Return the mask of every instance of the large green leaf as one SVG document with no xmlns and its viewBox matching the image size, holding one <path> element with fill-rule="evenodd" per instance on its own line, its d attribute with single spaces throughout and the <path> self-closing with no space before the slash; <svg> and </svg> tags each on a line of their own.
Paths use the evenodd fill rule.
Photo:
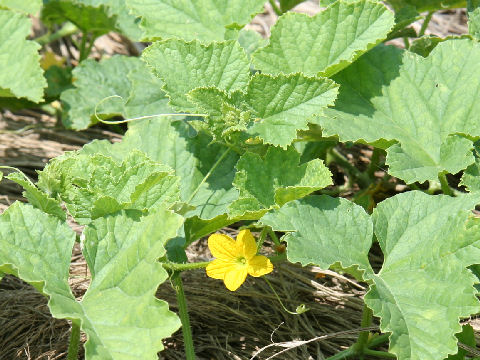
<svg viewBox="0 0 480 360">
<path fill-rule="evenodd" d="M 160 80 L 151 75 L 146 66 L 140 59 L 133 57 L 116 56 L 97 62 L 93 60 L 87 60 L 81 63 L 73 72 L 75 88 L 63 92 L 61 96 L 65 111 L 63 121 L 66 126 L 77 130 L 84 129 L 98 121 L 95 115 L 95 109 L 99 118 L 106 119 L 116 116 L 122 116 L 126 118 L 167 113 L 172 112 L 166 105 L 167 100 L 161 88 L 163 84 Z"/>
<path fill-rule="evenodd" d="M 340 0 L 313 17 L 297 13 L 288 13 L 280 17 L 278 21 L 273 27 L 269 45 L 257 51 L 253 56 L 255 66 L 263 72 L 277 74 L 281 72 L 286 73 L 302 72 L 307 75 L 314 75 L 321 74 L 329 77 L 347 66 L 362 54 L 386 38 L 388 33 L 394 25 L 394 14 L 380 3 L 365 0 L 354 2 L 349 2 Z"/>
<path fill-rule="evenodd" d="M 250 72 L 248 59 L 244 51 L 237 42 L 231 41 L 204 45 L 197 41 L 187 43 L 180 40 L 172 39 L 155 43 L 145 50 L 142 56 L 153 72 L 165 82 L 164 90 L 170 98 L 170 105 L 180 111 L 194 111 L 195 107 L 188 99 L 186 95 L 189 91 L 197 87 L 214 86 L 222 90 L 231 91 L 245 87 L 248 83 Z"/>
<path fill-rule="evenodd" d="M 142 33 L 136 21 L 136 17 L 130 13 L 130 11 L 123 0 L 45 0 L 45 4 L 42 10 L 42 19 L 48 23 L 61 23 L 65 21 L 70 21 L 79 27 L 85 34 L 90 33 L 97 37 L 110 31 L 120 31 L 134 40 L 139 40 Z"/>
<path fill-rule="evenodd" d="M 438 10 L 442 10 L 450 8 L 461 8 L 466 6 L 465 0 L 388 0 L 388 2 L 394 7 L 396 11 L 407 6 L 415 6 L 418 12 L 431 11 Z"/>
<path fill-rule="evenodd" d="M 165 254 L 164 245 L 168 239 L 174 237 L 182 221 L 181 217 L 165 210 L 143 218 L 139 217 L 140 213 L 127 212 L 100 219 L 85 229 L 84 253 L 92 275 L 92 282 L 81 302 L 77 302 L 71 292 L 68 281 L 70 258 L 76 234 L 63 222 L 27 205 L 15 203 L 0 216 L 0 271 L 13 274 L 32 284 L 49 297 L 49 307 L 53 317 L 70 319 L 81 327 L 88 337 L 85 347 L 87 360 L 130 359 L 157 359 L 157 352 L 163 349 L 162 340 L 180 327 L 180 320 L 168 310 L 168 304 L 155 298 L 155 293 L 159 284 L 166 280 L 168 274 L 156 260 Z"/>
<path fill-rule="evenodd" d="M 400 359 L 421 360 L 425 359 L 442 360 L 449 354 L 456 354 L 457 348 L 455 334 L 462 330 L 458 320 L 480 311 L 480 304 L 476 297 L 476 291 L 473 286 L 477 278 L 466 268 L 470 265 L 478 263 L 480 258 L 480 223 L 470 212 L 480 200 L 478 196 L 466 195 L 455 198 L 444 196 L 429 196 L 422 192 L 415 191 L 394 196 L 379 204 L 373 215 L 375 233 L 385 258 L 381 271 L 377 274 L 372 275 L 373 285 L 365 297 L 366 304 L 381 318 L 381 331 L 393 333 L 390 337 L 390 350 Z"/>
<path fill-rule="evenodd" d="M 341 91 L 335 108 L 325 110 L 325 117 L 321 117 L 319 121 L 324 128 L 325 135 L 338 135 L 342 141 L 350 140 L 354 141 L 361 140 L 386 148 L 394 141 L 399 142 L 387 149 L 387 162 L 390 166 L 389 173 L 404 180 L 408 183 L 436 179 L 439 172 L 456 173 L 475 161 L 471 152 L 472 142 L 460 135 L 480 136 L 480 123 L 478 119 L 480 104 L 477 100 L 480 86 L 480 68 L 476 65 L 480 59 L 480 44 L 470 40 L 451 40 L 440 43 L 427 58 L 407 52 L 402 53 L 393 47 L 380 47 L 367 54 L 335 77 L 336 81 L 341 84 Z M 379 141 L 383 139 L 391 142 Z"/>
<path fill-rule="evenodd" d="M 267 143 L 286 148 L 297 137 L 297 130 L 308 130 L 308 122 L 315 115 L 321 114 L 326 107 L 333 104 L 338 92 L 338 85 L 326 78 L 308 77 L 301 74 L 280 75 L 274 76 L 259 74 L 253 77 L 248 85 L 245 101 L 256 121 L 249 129 L 248 133 L 253 136 L 257 136 Z"/>
<path fill-rule="evenodd" d="M 40 58 L 38 51 L 41 47 L 36 42 L 25 40 L 30 33 L 31 27 L 31 21 L 25 16 L 21 14 L 6 10 L 0 10 L 0 53 L 2 55 L 0 59 L 0 97 L 8 97 L 25 98 L 37 103 L 43 101 L 43 90 L 47 84 L 43 76 L 43 71 L 40 66 L 39 62 Z"/>
<path fill-rule="evenodd" d="M 0 8 L 4 8 L 18 11 L 29 14 L 37 14 L 42 6 L 42 0 L 27 0 L 29 1 L 21 0 L 0 0 Z"/>
<path fill-rule="evenodd" d="M 265 0 L 232 0 L 228 1 L 220 0 L 127 0 L 127 6 L 131 9 L 132 13 L 141 17 L 141 26 L 144 31 L 144 40 L 175 38 L 180 38 L 188 41 L 196 39 L 203 42 L 220 41 L 228 38 L 229 30 L 241 28 L 251 20 L 255 14 L 262 11 Z"/>
<path fill-rule="evenodd" d="M 282 239 L 287 242 L 287 256 L 290 262 L 300 262 L 303 266 L 314 264 L 326 269 L 337 262 L 344 268 L 357 268 L 362 271 L 372 272 L 368 258 L 368 253 L 372 243 L 373 231 L 373 225 L 369 216 L 363 208 L 343 198 L 333 198 L 322 194 L 322 196 L 311 196 L 287 203 L 281 209 L 272 211 L 261 218 L 260 222 L 265 225 L 271 226 L 274 230 L 288 232 Z"/>
<path fill-rule="evenodd" d="M 71 153 L 52 161 L 39 176 L 39 186 L 49 193 L 62 199 L 70 213 L 78 223 L 87 223 L 96 218 L 125 209 L 136 209 L 144 211 L 150 211 L 159 207 L 169 207 L 179 200 L 178 178 L 172 175 L 172 171 L 169 167 L 150 160 L 140 151 L 132 149 L 123 161 L 116 161 L 110 157 L 99 154 L 94 155 L 78 153 Z"/>
<path fill-rule="evenodd" d="M 331 173 L 319 158 L 300 165 L 300 155 L 293 147 L 289 147 L 286 151 L 279 148 L 269 148 L 264 158 L 254 153 L 248 152 L 241 157 L 236 166 L 237 170 L 234 182 L 240 193 L 239 198 L 229 206 L 229 214 L 234 217 L 243 215 L 248 212 L 256 213 L 254 218 L 258 218 L 270 209 L 276 206 L 281 206 L 288 202 L 305 196 L 317 190 L 332 184 Z"/>
</svg>

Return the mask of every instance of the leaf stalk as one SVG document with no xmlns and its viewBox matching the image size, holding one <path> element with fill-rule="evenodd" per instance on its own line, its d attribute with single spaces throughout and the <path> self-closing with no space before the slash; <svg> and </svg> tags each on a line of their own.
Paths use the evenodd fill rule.
<svg viewBox="0 0 480 360">
<path fill-rule="evenodd" d="M 184 340 L 185 356 L 186 360 L 195 360 L 196 357 L 195 354 L 193 339 L 190 323 L 186 299 L 183 287 L 183 284 L 180 273 L 177 273 L 173 275 L 172 281 L 177 295 L 177 299 L 179 311 L 179 315 L 182 325 L 182 332 Z"/>
<path fill-rule="evenodd" d="M 68 350 L 67 355 L 67 360 L 78 360 L 78 356 L 80 341 L 80 324 L 75 321 L 72 321 L 72 327 L 70 337 Z"/>
</svg>

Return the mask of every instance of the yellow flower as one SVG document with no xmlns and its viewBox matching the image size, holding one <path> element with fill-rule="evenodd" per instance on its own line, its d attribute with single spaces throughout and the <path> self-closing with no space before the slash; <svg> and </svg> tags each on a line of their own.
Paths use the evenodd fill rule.
<svg viewBox="0 0 480 360">
<path fill-rule="evenodd" d="M 273 269 L 273 265 L 267 257 L 260 255 L 256 255 L 257 251 L 257 245 L 254 238 L 249 230 L 241 230 L 238 235 L 236 241 L 227 235 L 219 234 L 212 234 L 208 239 L 208 246 L 212 254 L 216 259 L 209 263 L 206 270 L 208 276 L 215 279 L 220 279 L 224 281 L 226 287 L 231 291 L 237 290 L 246 279 L 247 274 L 257 277 L 270 273 Z"/>
</svg>

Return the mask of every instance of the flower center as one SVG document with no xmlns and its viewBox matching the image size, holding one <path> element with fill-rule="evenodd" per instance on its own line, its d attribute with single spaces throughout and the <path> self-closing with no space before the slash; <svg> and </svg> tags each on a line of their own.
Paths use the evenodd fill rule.
<svg viewBox="0 0 480 360">
<path fill-rule="evenodd" d="M 243 257 L 238 257 L 237 259 L 237 263 L 240 265 L 245 265 L 247 262 L 246 258 L 242 256 Z"/>
</svg>

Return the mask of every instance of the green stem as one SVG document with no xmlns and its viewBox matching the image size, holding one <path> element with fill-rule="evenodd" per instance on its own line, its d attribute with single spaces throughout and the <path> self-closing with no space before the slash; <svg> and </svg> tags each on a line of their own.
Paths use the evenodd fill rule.
<svg viewBox="0 0 480 360">
<path fill-rule="evenodd" d="M 422 37 L 424 35 L 427 28 L 431 20 L 434 13 L 433 11 L 430 11 L 425 18 L 424 22 L 423 22 L 422 26 L 418 35 L 418 37 Z"/>
<path fill-rule="evenodd" d="M 299 306 L 297 308 L 295 312 L 288 310 L 283 303 L 279 296 L 270 282 L 267 278 L 268 277 L 263 277 L 264 281 L 265 280 L 280 304 L 280 305 L 284 311 L 292 315 L 299 315 L 309 310 L 310 309 L 306 308 L 304 304 L 302 304 Z"/>
<path fill-rule="evenodd" d="M 270 237 L 275 244 L 275 245 L 280 246 L 281 244 L 277 236 L 271 227 L 266 227 L 269 229 L 267 230 Z"/>
<path fill-rule="evenodd" d="M 367 172 L 368 176 L 372 179 L 374 178 L 375 171 L 379 170 L 380 168 L 379 160 L 382 153 L 382 149 L 374 148 L 369 166 Z"/>
<path fill-rule="evenodd" d="M 403 37 L 405 48 L 406 49 L 408 50 L 410 46 L 410 45 L 408 37 L 405 36 Z"/>
<path fill-rule="evenodd" d="M 334 147 L 329 150 L 329 154 L 337 164 L 341 166 L 348 172 L 351 177 L 353 177 L 361 188 L 365 188 L 368 187 L 370 181 L 366 175 L 360 171 L 354 166 Z"/>
<path fill-rule="evenodd" d="M 367 348 L 368 340 L 370 335 L 370 331 L 362 331 L 359 335 L 357 341 L 353 346 L 353 347 L 357 354 L 361 355 L 364 354 Z M 361 327 L 366 328 L 370 326 L 372 322 L 373 318 L 373 313 L 371 309 L 365 304 L 364 304 L 362 316 Z"/>
<path fill-rule="evenodd" d="M 80 62 L 86 59 L 88 56 L 89 55 L 87 51 L 86 45 L 87 39 L 87 35 L 86 33 L 82 33 L 82 36 L 80 48 L 80 53 L 79 62 Z"/>
<path fill-rule="evenodd" d="M 211 262 L 203 262 L 185 263 L 181 263 L 165 262 L 167 263 L 162 263 L 162 266 L 167 270 L 176 271 L 174 272 L 179 272 L 197 269 L 204 268 L 208 267 L 206 266 Z"/>
<path fill-rule="evenodd" d="M 78 355 L 80 340 L 80 326 L 77 322 L 73 321 L 72 322 L 72 326 L 67 356 L 67 360 L 76 360 L 78 359 Z"/>
<path fill-rule="evenodd" d="M 373 338 L 368 344 L 368 348 L 373 348 L 377 346 L 385 343 L 389 341 L 389 334 L 382 334 L 377 337 Z"/>
<path fill-rule="evenodd" d="M 79 30 L 73 23 L 69 22 L 67 22 L 57 31 L 53 33 L 48 33 L 36 38 L 35 41 L 42 46 L 57 40 L 63 37 L 71 35 L 77 33 Z"/>
<path fill-rule="evenodd" d="M 355 353 L 353 348 L 351 347 L 338 353 L 332 356 L 327 358 L 326 360 L 341 360 L 346 359 L 354 355 Z"/>
<path fill-rule="evenodd" d="M 205 176 L 194 191 L 186 202 L 188 204 L 189 204 L 198 192 L 203 184 L 206 182 L 213 172 L 232 149 L 228 148 L 225 151 L 219 158 Z"/>
<path fill-rule="evenodd" d="M 389 358 L 396 359 L 396 355 L 394 355 L 394 354 L 382 351 L 378 351 L 369 349 L 365 349 L 363 353 L 366 355 L 374 356 L 376 357 Z"/>
<path fill-rule="evenodd" d="M 185 356 L 186 360 L 195 360 L 195 354 L 192 333 L 187 306 L 182 280 L 180 274 L 174 274 L 173 279 L 172 279 L 177 296 L 177 300 L 179 309 L 179 315 L 182 325 L 182 331 L 184 340 Z"/>
<path fill-rule="evenodd" d="M 260 250 L 265 240 L 268 230 L 268 226 L 266 226 L 262 229 L 257 245 L 257 253 Z"/>
<path fill-rule="evenodd" d="M 454 194 L 448 183 L 446 176 L 446 172 L 441 172 L 438 174 L 438 178 L 440 182 L 441 186 L 441 188 L 444 194 L 450 196 L 454 196 Z"/>
<path fill-rule="evenodd" d="M 269 0 L 269 2 L 273 9 L 275 13 L 279 16 L 283 15 L 282 14 L 282 12 L 275 2 L 275 0 Z"/>
</svg>

